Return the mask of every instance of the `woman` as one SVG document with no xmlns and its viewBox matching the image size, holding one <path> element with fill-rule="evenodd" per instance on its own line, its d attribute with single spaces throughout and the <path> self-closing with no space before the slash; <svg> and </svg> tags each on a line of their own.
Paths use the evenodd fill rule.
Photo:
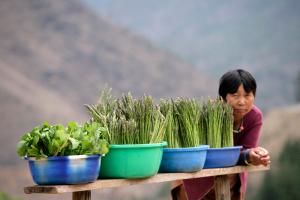
<svg viewBox="0 0 300 200">
<path fill-rule="evenodd" d="M 268 165 L 270 162 L 270 158 L 267 150 L 261 147 L 258 147 L 258 143 L 260 132 L 262 125 L 262 113 L 259 108 L 254 105 L 254 101 L 256 93 L 256 81 L 250 73 L 241 69 L 229 71 L 222 76 L 219 85 L 219 96 L 233 108 L 234 123 L 233 125 L 234 143 L 235 147 L 239 145 L 243 146 L 240 156 L 238 164 L 249 165 Z M 173 199 L 187 199 L 191 200 L 198 199 L 215 199 L 214 189 L 213 187 L 214 181 L 213 177 L 208 177 L 206 178 L 189 179 L 177 182 L 179 181 L 173 183 L 172 196 Z M 243 200 L 245 195 L 247 184 L 247 178 L 248 174 L 244 172 L 245 173 L 230 175 L 231 199 L 236 199 Z"/>
</svg>

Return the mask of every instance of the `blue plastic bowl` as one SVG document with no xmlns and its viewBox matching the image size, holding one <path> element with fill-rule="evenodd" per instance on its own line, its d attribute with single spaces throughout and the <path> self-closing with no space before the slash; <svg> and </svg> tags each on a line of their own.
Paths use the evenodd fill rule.
<svg viewBox="0 0 300 200">
<path fill-rule="evenodd" d="M 234 146 L 234 147 L 214 148 L 210 148 L 207 150 L 207 154 L 205 163 L 203 168 L 219 168 L 235 166 L 237 164 L 242 146 Z"/>
<path fill-rule="evenodd" d="M 24 159 L 28 160 L 30 171 L 33 179 L 35 183 L 41 185 L 76 184 L 92 182 L 96 180 L 98 176 L 100 168 L 101 160 L 101 155 L 76 155 L 72 156 L 63 156 L 51 157 L 39 159 L 29 157 Z"/>
<path fill-rule="evenodd" d="M 198 147 L 182 148 L 164 148 L 163 151 L 163 155 L 159 171 L 161 173 L 167 173 L 186 172 L 193 172 L 201 170 L 203 168 L 206 157 L 207 150 L 209 147 L 209 145 L 202 145 Z"/>
</svg>

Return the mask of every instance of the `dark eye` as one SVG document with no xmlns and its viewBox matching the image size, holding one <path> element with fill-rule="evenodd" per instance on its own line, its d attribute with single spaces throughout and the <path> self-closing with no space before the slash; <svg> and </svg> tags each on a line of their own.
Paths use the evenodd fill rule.
<svg viewBox="0 0 300 200">
<path fill-rule="evenodd" d="M 248 93 L 244 95 L 246 96 L 244 97 L 248 98 L 252 96 L 252 94 L 250 93 Z"/>
</svg>

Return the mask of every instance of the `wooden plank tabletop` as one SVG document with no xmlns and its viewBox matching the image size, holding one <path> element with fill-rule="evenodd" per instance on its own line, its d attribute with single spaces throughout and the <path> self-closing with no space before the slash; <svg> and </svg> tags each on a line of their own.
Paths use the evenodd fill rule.
<svg viewBox="0 0 300 200">
<path fill-rule="evenodd" d="M 72 192 L 84 191 L 105 188 L 109 188 L 125 186 L 140 184 L 145 184 L 166 182 L 171 181 L 185 179 L 213 176 L 240 173 L 246 171 L 254 171 L 269 170 L 271 166 L 233 166 L 235 167 L 221 168 L 207 169 L 203 169 L 197 172 L 191 173 L 160 173 L 154 176 L 148 178 L 140 179 L 100 179 L 94 182 L 85 184 L 73 185 L 36 185 L 32 186 L 24 187 L 24 191 L 26 194 L 37 193 L 45 193 L 54 194 Z"/>
</svg>

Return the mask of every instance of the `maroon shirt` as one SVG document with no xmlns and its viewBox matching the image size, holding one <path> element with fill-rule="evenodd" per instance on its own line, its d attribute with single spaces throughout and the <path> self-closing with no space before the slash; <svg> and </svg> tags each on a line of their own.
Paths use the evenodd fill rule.
<svg viewBox="0 0 300 200">
<path fill-rule="evenodd" d="M 262 126 L 262 121 L 263 115 L 259 108 L 254 105 L 250 112 L 245 115 L 243 120 L 242 129 L 241 133 L 234 133 L 234 146 L 243 146 L 238 164 L 245 164 L 243 160 L 243 153 L 245 149 L 257 147 L 260 133 L 260 130 Z M 189 200 L 199 199 L 209 192 L 209 190 L 213 187 L 214 183 L 214 177 L 205 177 L 201 178 L 182 180 Z M 245 194 L 247 186 L 247 181 L 248 175 L 247 171 L 239 174 L 240 179 L 241 183 L 241 191 Z"/>
</svg>

